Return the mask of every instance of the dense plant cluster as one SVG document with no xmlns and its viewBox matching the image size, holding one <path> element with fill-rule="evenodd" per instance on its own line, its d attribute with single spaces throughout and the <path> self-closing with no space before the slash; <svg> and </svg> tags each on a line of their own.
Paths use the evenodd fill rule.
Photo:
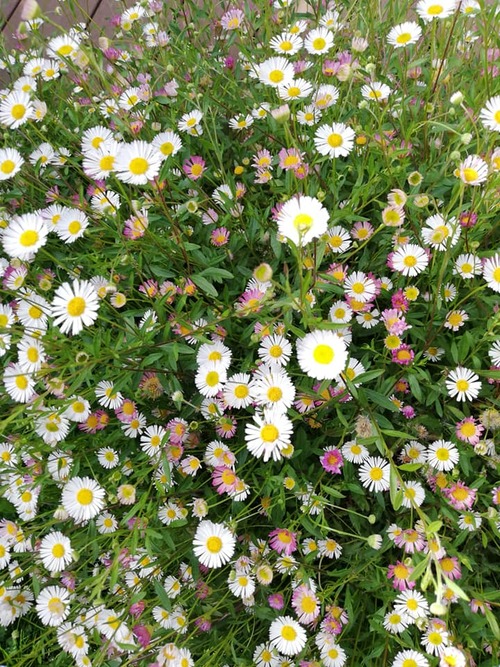
<svg viewBox="0 0 500 667">
<path fill-rule="evenodd" d="M 481 0 L 424 0 L 380 6 L 370 1 L 301 5 L 280 0 L 220 6 L 143 0 L 113 18 L 113 37 L 89 36 L 83 24 L 45 37 L 50 21 L 29 2 L 17 50 L 2 52 L 4 88 L 0 92 L 0 274 L 1 437 L 0 452 L 0 653 L 6 666 L 327 667 L 388 665 L 392 667 L 497 667 L 499 663 L 498 584 L 499 530 L 500 230 L 500 56 L 498 8 Z"/>
</svg>

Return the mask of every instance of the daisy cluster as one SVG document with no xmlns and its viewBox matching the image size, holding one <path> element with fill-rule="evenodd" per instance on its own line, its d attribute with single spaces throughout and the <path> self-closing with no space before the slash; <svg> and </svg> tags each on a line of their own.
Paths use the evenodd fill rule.
<svg viewBox="0 0 500 667">
<path fill-rule="evenodd" d="M 0 333 L 2 433 L 0 445 L 0 640 L 8 667 L 37 664 L 41 653 L 53 667 L 138 665 L 146 667 L 335 667 L 378 664 L 393 667 L 498 667 L 499 655 L 498 605 L 500 374 L 500 206 L 500 14 L 497 8 L 475 0 L 420 0 L 407 6 L 258 0 L 252 4 L 182 3 L 182 12 L 159 0 L 142 0 L 110 19 L 110 37 L 93 38 L 90 25 L 78 24 L 65 33 L 44 37 L 52 18 L 28 2 L 14 51 L 0 50 L 0 106 Z"/>
</svg>

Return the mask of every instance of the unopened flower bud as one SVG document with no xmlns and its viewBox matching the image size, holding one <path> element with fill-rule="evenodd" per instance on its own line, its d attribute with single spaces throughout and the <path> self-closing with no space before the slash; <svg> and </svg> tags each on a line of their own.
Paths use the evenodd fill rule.
<svg viewBox="0 0 500 667">
<path fill-rule="evenodd" d="M 461 105 L 464 100 L 464 96 L 459 90 L 451 95 L 450 100 L 451 104 L 456 105 Z"/>
</svg>

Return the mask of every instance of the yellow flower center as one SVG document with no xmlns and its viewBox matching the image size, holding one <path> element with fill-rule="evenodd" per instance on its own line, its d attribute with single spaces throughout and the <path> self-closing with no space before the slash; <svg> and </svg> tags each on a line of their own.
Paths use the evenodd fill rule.
<svg viewBox="0 0 500 667">
<path fill-rule="evenodd" d="M 293 46 L 292 42 L 288 41 L 289 40 L 285 40 L 281 42 L 280 47 L 281 50 L 286 52 L 292 50 Z"/>
<path fill-rule="evenodd" d="M 260 435 L 263 442 L 270 443 L 276 441 L 279 435 L 279 431 L 278 431 L 277 427 L 271 424 L 266 424 L 261 428 Z"/>
<path fill-rule="evenodd" d="M 399 44 L 404 44 L 408 43 L 411 39 L 411 37 L 412 37 L 410 33 L 402 33 L 396 38 L 396 42 Z"/>
<path fill-rule="evenodd" d="M 403 259 L 403 264 L 407 267 L 414 267 L 417 263 L 417 258 L 413 255 L 408 255 Z"/>
<path fill-rule="evenodd" d="M 443 461 L 448 461 L 450 457 L 449 452 L 450 451 L 446 448 L 441 447 L 436 450 L 436 458 L 440 461 L 445 462 Z"/>
<path fill-rule="evenodd" d="M 160 147 L 160 152 L 163 154 L 168 156 L 171 155 L 174 149 L 174 145 L 170 142 L 169 143 L 168 141 L 163 143 Z"/>
<path fill-rule="evenodd" d="M 34 245 L 38 242 L 39 238 L 39 233 L 35 230 L 25 230 L 21 235 L 19 239 L 20 244 L 25 247 L 29 247 Z"/>
<path fill-rule="evenodd" d="M 313 218 L 309 215 L 305 213 L 300 213 L 295 216 L 293 223 L 295 228 L 300 232 L 303 232 L 309 229 L 313 223 Z"/>
<path fill-rule="evenodd" d="M 68 226 L 68 230 L 70 234 L 74 235 L 78 233 L 81 229 L 81 223 L 77 220 L 73 220 Z"/>
<path fill-rule="evenodd" d="M 217 553 L 222 549 L 223 543 L 222 545 L 222 540 L 217 536 L 213 536 L 209 537 L 206 543 L 206 547 L 210 553 L 216 554 Z"/>
<path fill-rule="evenodd" d="M 429 642 L 434 645 L 438 646 L 438 645 L 442 644 L 443 639 L 440 633 L 435 631 L 430 633 L 429 632 L 428 638 Z"/>
<path fill-rule="evenodd" d="M 65 550 L 64 546 L 60 543 L 58 543 L 53 546 L 52 551 L 52 555 L 56 558 L 62 558 L 65 554 Z"/>
<path fill-rule="evenodd" d="M 115 160 L 114 156 L 110 155 L 106 155 L 108 156 L 105 156 L 100 159 L 99 166 L 102 171 L 110 171 L 113 169 Z"/>
<path fill-rule="evenodd" d="M 468 168 L 463 169 L 463 176 L 465 181 L 468 182 L 472 182 L 476 180 L 479 176 L 478 171 L 472 168 L 468 167 Z"/>
<path fill-rule="evenodd" d="M 191 173 L 196 176 L 197 176 L 201 175 L 203 171 L 203 167 L 202 165 L 198 163 L 194 163 L 191 167 Z"/>
<path fill-rule="evenodd" d="M 498 283 L 500 283 L 500 267 L 494 270 L 492 276 L 494 281 Z"/>
<path fill-rule="evenodd" d="M 211 387 L 212 387 L 216 386 L 219 382 L 219 374 L 215 371 L 211 371 L 207 374 L 206 379 L 206 384 Z"/>
<path fill-rule="evenodd" d="M 461 379 L 456 382 L 456 387 L 460 393 L 466 391 L 469 387 L 469 383 L 466 379 Z"/>
<path fill-rule="evenodd" d="M 64 45 L 62 45 L 57 51 L 58 54 L 64 57 L 65 57 L 72 53 L 73 49 L 74 50 L 72 45 L 68 44 Z"/>
<path fill-rule="evenodd" d="M 405 579 L 407 578 L 409 573 L 408 568 L 404 565 L 402 564 L 398 564 L 394 569 L 394 573 L 396 578 L 401 579 Z"/>
<path fill-rule="evenodd" d="M 326 44 L 326 40 L 321 37 L 317 37 L 319 38 L 314 39 L 312 43 L 313 49 L 319 51 L 325 48 Z"/>
<path fill-rule="evenodd" d="M 145 174 L 149 167 L 148 161 L 144 158 L 140 157 L 136 157 L 131 160 L 129 164 L 129 169 L 132 174 L 137 175 L 141 175 Z"/>
<path fill-rule="evenodd" d="M 18 389 L 23 390 L 27 389 L 28 385 L 28 381 L 26 377 L 27 376 L 22 375 L 15 377 L 15 383 Z"/>
<path fill-rule="evenodd" d="M 406 658 L 403 662 L 401 666 L 402 667 L 418 667 L 418 665 L 416 661 L 412 658 Z"/>
<path fill-rule="evenodd" d="M 27 350 L 27 356 L 29 361 L 33 363 L 37 362 L 39 359 L 39 353 L 36 347 L 32 347 Z"/>
<path fill-rule="evenodd" d="M 281 82 L 284 78 L 284 73 L 280 70 L 272 70 L 269 74 L 269 79 L 271 82 L 276 84 Z"/>
<path fill-rule="evenodd" d="M 297 636 L 297 632 L 292 626 L 288 625 L 284 625 L 281 629 L 281 637 L 287 641 L 293 642 L 296 638 Z"/>
<path fill-rule="evenodd" d="M 12 116 L 15 120 L 19 120 L 23 118 L 26 112 L 26 107 L 22 104 L 14 104 L 11 110 L 11 114 Z"/>
<path fill-rule="evenodd" d="M 355 282 L 351 287 L 352 291 L 357 294 L 359 295 L 364 293 L 365 289 L 364 283 L 360 282 Z"/>
<path fill-rule="evenodd" d="M 249 393 L 248 387 L 245 385 L 239 385 L 235 388 L 234 393 L 237 399 L 243 399 L 247 397 Z"/>
<path fill-rule="evenodd" d="M 278 387 L 271 387 L 267 392 L 267 396 L 269 401 L 272 402 L 276 402 L 280 400 L 281 400 L 283 394 L 282 390 Z"/>
<path fill-rule="evenodd" d="M 315 347 L 313 353 L 313 357 L 315 362 L 321 364 L 330 364 L 333 360 L 335 355 L 334 351 L 331 346 L 324 344 L 320 344 Z"/>
<path fill-rule="evenodd" d="M 64 609 L 64 605 L 61 600 L 61 599 L 57 597 L 52 597 L 49 601 L 47 606 L 50 613 L 53 614 L 59 615 L 63 613 Z"/>
<path fill-rule="evenodd" d="M 305 596 L 301 601 L 301 608 L 304 613 L 309 614 L 313 613 L 316 609 L 316 601 L 313 597 L 309 596 Z"/>
<path fill-rule="evenodd" d="M 25 491 L 20 497 L 23 503 L 29 503 L 32 499 L 32 493 L 28 491 Z"/>
<path fill-rule="evenodd" d="M 465 422 L 465 423 L 461 425 L 460 430 L 461 434 L 466 437 L 470 437 L 474 436 L 476 432 L 476 428 L 474 424 L 471 422 Z"/>
<path fill-rule="evenodd" d="M 2 162 L 0 169 L 4 174 L 11 174 L 15 167 L 15 163 L 11 160 L 7 159 Z"/>
<path fill-rule="evenodd" d="M 81 316 L 84 312 L 86 307 L 86 301 L 81 297 L 74 297 L 67 303 L 67 313 L 72 317 L 77 317 Z"/>
<path fill-rule="evenodd" d="M 327 143 L 333 148 L 339 147 L 341 146 L 343 142 L 342 137 L 340 134 L 336 133 L 332 133 L 328 136 L 327 141 Z"/>
<path fill-rule="evenodd" d="M 87 506 L 91 504 L 93 500 L 93 493 L 90 489 L 82 488 L 77 492 L 76 497 L 77 502 L 81 505 Z"/>
<path fill-rule="evenodd" d="M 434 5 L 432 5 L 428 7 L 427 13 L 432 16 L 436 16 L 442 13 L 443 11 L 443 6 L 438 4 Z"/>
<path fill-rule="evenodd" d="M 379 467 L 375 467 L 371 469 L 369 474 L 371 479 L 374 481 L 380 481 L 383 477 L 383 470 Z"/>
</svg>

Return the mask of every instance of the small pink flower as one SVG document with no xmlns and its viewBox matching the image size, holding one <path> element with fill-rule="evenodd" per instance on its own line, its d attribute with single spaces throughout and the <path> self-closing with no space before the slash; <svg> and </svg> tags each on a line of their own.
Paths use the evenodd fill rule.
<svg viewBox="0 0 500 667">
<path fill-rule="evenodd" d="M 328 472 L 335 474 L 339 474 L 343 465 L 343 458 L 341 452 L 335 448 L 330 448 L 332 449 L 327 449 L 321 457 L 320 462 L 323 468 Z"/>
<path fill-rule="evenodd" d="M 146 606 L 146 603 L 142 600 L 132 604 L 129 610 L 130 614 L 135 618 L 139 618 L 142 614 L 143 613 Z"/>
<path fill-rule="evenodd" d="M 211 232 L 210 240 L 211 244 L 217 247 L 221 247 L 225 245 L 229 242 L 230 232 L 224 227 L 220 227 L 215 229 Z"/>
<path fill-rule="evenodd" d="M 406 565 L 401 561 L 397 561 L 395 565 L 389 564 L 387 578 L 390 579 L 394 579 L 392 583 L 394 588 L 400 591 L 409 590 L 413 589 L 416 585 L 416 582 L 411 580 L 410 578 L 413 568 Z"/>
<path fill-rule="evenodd" d="M 269 605 L 272 609 L 279 610 L 283 609 L 284 607 L 284 599 L 282 594 L 278 593 L 275 593 L 268 596 L 268 601 Z"/>
<path fill-rule="evenodd" d="M 297 543 L 296 534 L 284 528 L 277 528 L 269 533 L 270 542 L 269 543 L 271 548 L 280 554 L 291 555 L 297 548 Z"/>
<path fill-rule="evenodd" d="M 205 170 L 205 161 L 199 156 L 192 156 L 185 160 L 183 164 L 183 170 L 186 175 L 192 180 L 196 180 L 202 177 Z"/>
<path fill-rule="evenodd" d="M 137 625 L 133 627 L 133 634 L 137 639 L 142 648 L 146 648 L 150 643 L 151 639 L 151 635 L 148 629 L 143 625 Z"/>
<path fill-rule="evenodd" d="M 410 346 L 405 344 L 401 344 L 396 350 L 392 350 L 392 362 L 401 365 L 410 365 L 413 361 L 414 357 L 414 353 Z"/>
</svg>

